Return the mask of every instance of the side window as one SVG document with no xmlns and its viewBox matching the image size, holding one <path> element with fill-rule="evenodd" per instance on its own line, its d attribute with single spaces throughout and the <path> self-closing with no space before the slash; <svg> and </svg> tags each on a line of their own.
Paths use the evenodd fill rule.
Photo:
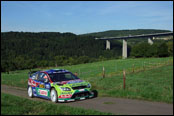
<svg viewBox="0 0 174 116">
<path fill-rule="evenodd" d="M 38 80 L 38 73 L 34 73 L 32 76 L 33 81 L 34 80 Z"/>
<path fill-rule="evenodd" d="M 39 76 L 38 80 L 43 82 L 47 79 L 48 79 L 47 75 L 44 73 L 40 73 Z"/>
<path fill-rule="evenodd" d="M 36 78 L 36 74 L 33 74 L 32 77 L 33 80 L 37 79 Z"/>
<path fill-rule="evenodd" d="M 71 78 L 72 80 L 72 77 L 70 73 L 66 73 L 65 76 L 65 78 L 70 80 Z"/>
</svg>

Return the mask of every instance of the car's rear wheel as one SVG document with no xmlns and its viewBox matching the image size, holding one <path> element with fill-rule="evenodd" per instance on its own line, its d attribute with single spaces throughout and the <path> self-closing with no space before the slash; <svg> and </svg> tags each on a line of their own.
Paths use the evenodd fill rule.
<svg viewBox="0 0 174 116">
<path fill-rule="evenodd" d="M 28 88 L 28 96 L 32 98 L 33 97 L 33 93 L 32 88 L 30 85 Z"/>
<path fill-rule="evenodd" d="M 55 103 L 57 103 L 58 99 L 57 93 L 55 89 L 53 89 L 55 88 L 51 89 L 51 95 L 50 93 L 51 99 L 51 101 Z"/>
</svg>

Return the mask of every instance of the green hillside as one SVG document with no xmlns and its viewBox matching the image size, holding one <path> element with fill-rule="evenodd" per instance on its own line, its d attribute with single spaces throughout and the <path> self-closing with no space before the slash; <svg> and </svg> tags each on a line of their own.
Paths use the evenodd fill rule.
<svg viewBox="0 0 174 116">
<path fill-rule="evenodd" d="M 77 72 L 79 77 L 84 80 L 89 81 L 92 85 L 92 89 L 98 90 L 99 96 L 103 96 L 116 97 L 146 100 L 155 101 L 160 101 L 169 103 L 173 103 L 173 57 L 168 57 L 166 58 L 147 58 L 131 59 L 127 59 L 111 60 L 92 63 L 83 64 L 68 66 L 54 67 L 50 67 L 39 69 L 32 69 L 35 70 L 43 70 L 59 68 L 60 69 L 66 69 L 74 73 Z M 7 85 L 27 88 L 27 84 L 28 74 L 29 70 L 20 70 L 16 71 L 13 71 L 8 74 L 6 73 L 1 73 L 1 84 L 5 84 Z M 127 71 L 126 72 L 126 87 L 124 91 L 123 87 L 123 70 Z M 103 66 L 105 69 L 105 77 L 103 78 L 102 74 Z"/>
</svg>

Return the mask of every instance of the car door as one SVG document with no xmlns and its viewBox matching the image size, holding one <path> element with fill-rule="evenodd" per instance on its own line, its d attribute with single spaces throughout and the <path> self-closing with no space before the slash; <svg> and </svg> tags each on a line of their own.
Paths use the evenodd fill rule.
<svg viewBox="0 0 174 116">
<path fill-rule="evenodd" d="M 50 85 L 47 74 L 43 72 L 40 72 L 39 76 L 38 77 L 39 84 L 36 88 L 37 95 L 41 97 L 48 98 L 50 98 L 50 88 L 51 86 Z M 47 79 L 48 81 L 46 81 Z"/>
</svg>

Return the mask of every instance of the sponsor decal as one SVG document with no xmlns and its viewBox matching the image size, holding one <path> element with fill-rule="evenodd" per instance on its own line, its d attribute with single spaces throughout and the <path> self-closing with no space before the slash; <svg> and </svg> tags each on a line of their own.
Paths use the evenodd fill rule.
<svg viewBox="0 0 174 116">
<path fill-rule="evenodd" d="M 78 79 L 76 80 L 64 81 L 61 82 L 61 84 L 67 84 L 80 83 L 84 81 L 82 80 Z"/>
<path fill-rule="evenodd" d="M 64 95 L 60 95 L 59 98 L 71 98 L 72 96 L 72 94 L 68 94 Z"/>
<path fill-rule="evenodd" d="M 38 93 L 41 95 L 48 96 L 48 92 L 49 91 L 45 90 L 38 89 Z"/>
<path fill-rule="evenodd" d="M 80 100 L 84 100 L 86 98 L 80 98 Z"/>
<path fill-rule="evenodd" d="M 50 84 L 46 84 L 45 87 L 46 89 L 50 89 Z"/>
<path fill-rule="evenodd" d="M 80 92 L 85 91 L 85 89 L 79 89 Z"/>
<path fill-rule="evenodd" d="M 67 84 L 80 83 L 84 81 L 81 80 L 74 80 L 67 82 Z"/>
<path fill-rule="evenodd" d="M 64 100 L 57 100 L 60 102 L 64 102 Z"/>
<path fill-rule="evenodd" d="M 76 83 L 71 85 L 72 87 L 79 86 L 85 86 L 87 84 L 83 83 Z"/>
<path fill-rule="evenodd" d="M 28 84 L 29 85 L 33 86 L 31 87 L 36 87 L 39 83 L 36 82 L 31 79 L 29 79 Z"/>
<path fill-rule="evenodd" d="M 72 94 L 72 92 L 61 92 L 61 94 Z"/>
<path fill-rule="evenodd" d="M 40 88 L 45 88 L 44 84 L 40 84 L 39 87 Z"/>
</svg>

